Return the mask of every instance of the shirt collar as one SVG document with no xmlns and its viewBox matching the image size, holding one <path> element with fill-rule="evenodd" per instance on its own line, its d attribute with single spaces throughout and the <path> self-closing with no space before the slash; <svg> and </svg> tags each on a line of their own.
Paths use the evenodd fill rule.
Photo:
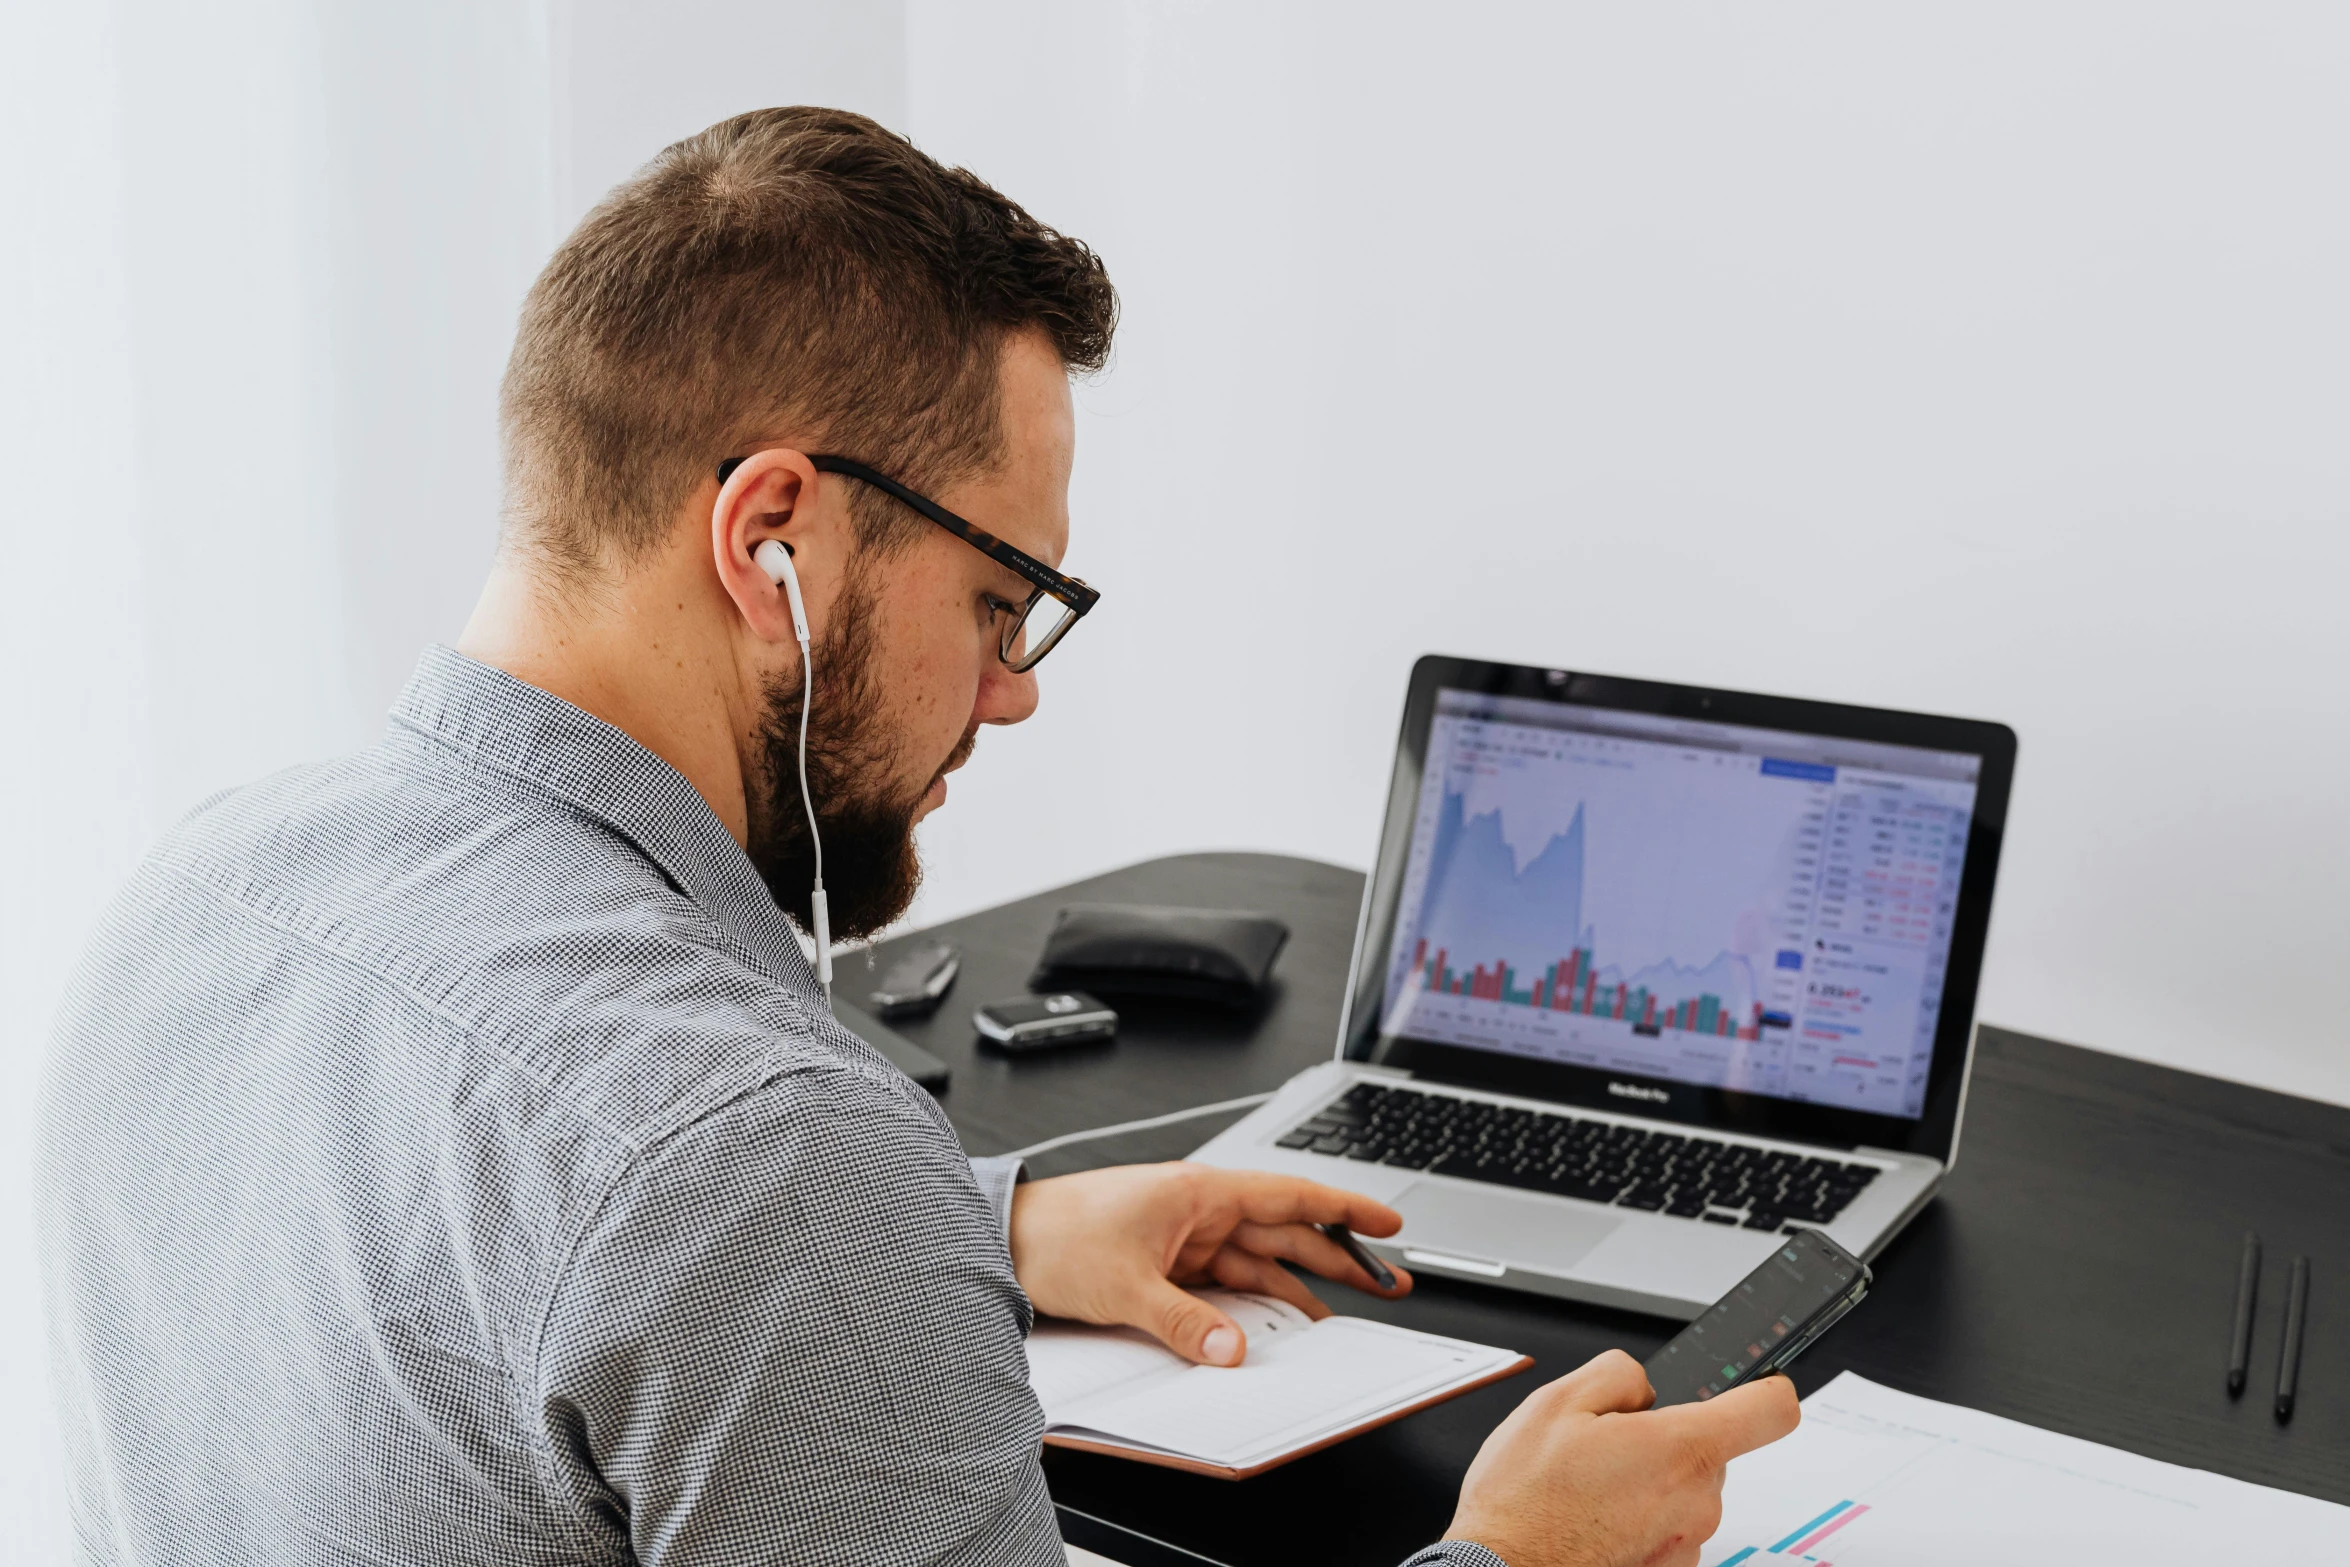
<svg viewBox="0 0 2350 1567">
<path fill-rule="evenodd" d="M 745 853 L 699 793 L 680 773 L 621 730 L 542 689 L 442 645 L 428 647 L 391 711 L 390 728 L 515 778 L 612 827 L 659 867 L 667 877 L 765 964 L 777 979 L 810 996 L 817 994 L 817 980 L 794 931 Z"/>
</svg>

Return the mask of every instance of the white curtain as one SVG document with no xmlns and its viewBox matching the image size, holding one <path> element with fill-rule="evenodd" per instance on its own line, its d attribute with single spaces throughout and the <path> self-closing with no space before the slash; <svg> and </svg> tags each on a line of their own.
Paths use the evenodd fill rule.
<svg viewBox="0 0 2350 1567">
<path fill-rule="evenodd" d="M 0 1505 L 15 1560 L 57 1560 L 65 1554 L 29 1252 L 26 1150 L 42 1033 L 88 925 L 153 834 L 205 795 L 258 773 L 364 743 L 422 641 L 455 634 L 487 558 L 495 522 L 494 390 L 513 311 L 552 234 L 548 29 L 541 7 L 456 0 L 392 7 L 126 0 L 112 6 L 15 4 L 0 13 L 0 205 L 0 461 L 8 562 L 0 572 L 2 820 L 10 827 L 0 908 L 0 1371 Z"/>
</svg>

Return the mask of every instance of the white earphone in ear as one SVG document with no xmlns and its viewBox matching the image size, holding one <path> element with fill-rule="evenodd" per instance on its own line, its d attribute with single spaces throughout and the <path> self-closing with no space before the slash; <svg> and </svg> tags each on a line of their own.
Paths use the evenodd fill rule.
<svg viewBox="0 0 2350 1567">
<path fill-rule="evenodd" d="M 813 663 L 809 628 L 802 595 L 790 549 L 777 539 L 763 541 L 753 553 L 753 560 L 786 594 L 796 638 L 802 651 L 804 691 L 799 738 L 799 771 L 815 866 L 811 911 L 818 976 L 829 1006 L 832 978 L 828 904 L 822 878 L 822 846 L 807 776 L 806 754 L 809 716 L 813 700 Z"/>
<path fill-rule="evenodd" d="M 790 549 L 778 540 L 770 539 L 760 544 L 753 554 L 753 559 L 773 582 L 784 587 L 797 639 L 804 650 L 808 647 L 810 638 L 803 600 Z"/>
</svg>

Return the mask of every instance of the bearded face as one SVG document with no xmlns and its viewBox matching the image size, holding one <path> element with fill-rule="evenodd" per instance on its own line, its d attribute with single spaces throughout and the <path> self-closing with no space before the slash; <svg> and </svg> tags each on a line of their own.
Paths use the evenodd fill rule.
<svg viewBox="0 0 2350 1567">
<path fill-rule="evenodd" d="M 974 727 L 939 766 L 899 755 L 877 677 L 874 597 L 868 584 L 853 579 L 845 588 L 826 636 L 814 646 L 814 702 L 807 733 L 806 780 L 820 829 L 831 929 L 836 940 L 870 936 L 904 914 L 918 889 L 922 873 L 913 833 L 924 796 L 935 779 L 963 762 L 976 744 Z M 803 680 L 779 677 L 767 683 L 756 774 L 752 781 L 747 853 L 778 904 L 803 929 L 812 929 L 811 893 L 817 867 L 801 797 L 800 744 Z"/>
</svg>

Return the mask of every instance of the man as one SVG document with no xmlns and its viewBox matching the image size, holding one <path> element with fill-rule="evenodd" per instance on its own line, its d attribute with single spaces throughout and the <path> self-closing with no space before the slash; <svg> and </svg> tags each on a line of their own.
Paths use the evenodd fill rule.
<svg viewBox="0 0 2350 1567">
<path fill-rule="evenodd" d="M 1037 704 L 1034 664 L 1092 597 L 1060 572 L 1074 433 L 1067 377 L 1106 358 L 1115 302 L 1099 261 L 979 183 L 857 116 L 800 108 L 745 115 L 677 145 L 584 220 L 530 294 L 504 389 L 509 505 L 497 564 L 458 649 L 427 653 L 374 750 L 222 795 L 165 837 L 106 920 L 62 1017 L 43 1117 L 41 1221 L 54 1354 L 81 1546 L 98 1563 L 1044 1563 L 1059 1560 L 1021 1343 L 1034 1311 L 1143 1328 L 1197 1362 L 1239 1362 L 1241 1330 L 1182 1285 L 1221 1282 L 1324 1310 L 1284 1264 L 1371 1288 L 1315 1223 L 1393 1234 L 1398 1216 L 1376 1203 L 1299 1181 L 1166 1165 L 1023 1183 L 1006 1160 L 967 1160 L 934 1103 L 835 1022 L 786 916 L 810 929 L 820 865 L 836 934 L 869 933 L 904 910 L 918 874 L 911 834 L 985 725 L 1020 722 Z M 1490 1565 L 1691 1561 L 1716 1516 L 1723 1462 L 1794 1423 L 1785 1381 L 1653 1414 L 1639 1368 L 1615 1354 L 1537 1392 L 1493 1436 L 1466 1481 L 1451 1537 L 1418 1560 Z"/>
</svg>

